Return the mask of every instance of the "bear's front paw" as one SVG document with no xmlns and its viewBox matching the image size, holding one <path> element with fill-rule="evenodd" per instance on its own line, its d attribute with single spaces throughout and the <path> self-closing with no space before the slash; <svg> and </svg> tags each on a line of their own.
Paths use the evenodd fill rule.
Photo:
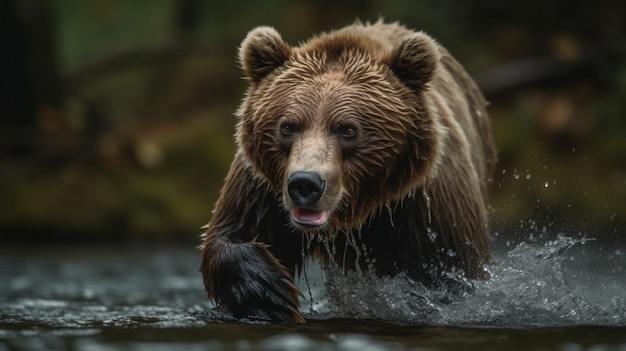
<svg viewBox="0 0 626 351">
<path fill-rule="evenodd" d="M 250 317 L 276 321 L 299 323 L 305 322 L 298 310 L 299 305 L 298 296 L 302 294 L 295 286 L 289 273 L 267 249 L 265 245 L 258 243 L 229 243 L 214 251 L 210 257 L 205 256 L 205 262 L 203 271 L 205 284 L 207 291 L 220 307 L 224 308 L 238 318 Z"/>
</svg>

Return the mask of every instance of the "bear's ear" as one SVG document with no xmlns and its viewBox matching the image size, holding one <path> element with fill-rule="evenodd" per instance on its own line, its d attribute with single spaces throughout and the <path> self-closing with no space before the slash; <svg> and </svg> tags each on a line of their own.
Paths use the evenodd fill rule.
<svg viewBox="0 0 626 351">
<path fill-rule="evenodd" d="M 276 30 L 270 27 L 257 27 L 248 33 L 248 34 L 241 44 L 239 52 L 239 58 L 241 66 L 248 80 L 252 83 L 257 83 L 268 74 L 283 64 L 290 57 L 291 49 Z"/>
<path fill-rule="evenodd" d="M 413 33 L 405 38 L 391 53 L 388 59 L 388 63 L 391 69 L 399 79 L 410 87 L 417 90 L 422 90 L 427 83 L 432 79 L 438 66 L 440 56 L 438 46 L 432 38 L 423 33 Z"/>
</svg>

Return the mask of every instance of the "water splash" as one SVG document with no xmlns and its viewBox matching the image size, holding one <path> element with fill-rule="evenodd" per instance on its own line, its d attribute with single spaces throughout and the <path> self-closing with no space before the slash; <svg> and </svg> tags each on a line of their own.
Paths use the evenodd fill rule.
<svg viewBox="0 0 626 351">
<path fill-rule="evenodd" d="M 393 277 L 378 278 L 369 272 L 345 272 L 332 268 L 323 273 L 325 281 L 324 290 L 315 292 L 324 303 L 308 317 L 339 316 L 385 320 L 402 323 L 442 325 L 494 325 L 518 327 L 524 326 L 589 325 L 626 325 L 626 299 L 623 292 L 626 291 L 625 257 L 612 249 L 607 255 L 597 253 L 602 249 L 597 242 L 586 239 L 576 239 L 565 236 L 559 236 L 552 240 L 542 243 L 534 241 L 523 242 L 508 251 L 494 254 L 494 262 L 487 268 L 492 278 L 485 281 L 468 280 L 453 272 L 449 278 L 471 287 L 472 292 L 428 288 L 403 274 Z"/>
</svg>

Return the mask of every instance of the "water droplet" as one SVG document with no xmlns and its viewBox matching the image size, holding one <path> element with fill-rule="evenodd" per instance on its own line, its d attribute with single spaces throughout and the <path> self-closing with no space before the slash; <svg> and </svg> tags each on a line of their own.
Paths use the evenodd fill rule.
<svg viewBox="0 0 626 351">
<path fill-rule="evenodd" d="M 435 242 L 436 239 L 438 235 L 437 232 L 433 231 L 430 227 L 427 227 L 427 234 L 431 242 Z"/>
<path fill-rule="evenodd" d="M 529 173 L 525 175 L 527 176 L 525 178 L 528 180 L 532 179 L 531 178 L 531 174 Z"/>
<path fill-rule="evenodd" d="M 302 255 L 302 271 L 305 282 L 308 292 L 310 304 L 310 310 L 313 311 L 313 296 L 311 288 L 311 283 L 309 280 L 307 273 L 307 269 L 306 265 L 307 259 L 306 251 L 310 249 L 311 239 L 307 238 L 309 240 L 302 240 L 301 257 Z M 305 244 L 307 248 L 305 251 Z"/>
<path fill-rule="evenodd" d="M 545 188 L 548 188 L 549 186 L 549 182 L 545 182 L 544 185 Z"/>
<path fill-rule="evenodd" d="M 515 167 L 513 170 L 513 178 L 517 180 L 521 177 L 520 176 L 517 169 Z"/>
<path fill-rule="evenodd" d="M 426 189 L 424 187 L 423 191 L 423 195 L 426 201 L 427 210 L 428 216 L 428 224 L 431 224 L 432 220 L 431 219 L 431 214 L 430 197 Z"/>
<path fill-rule="evenodd" d="M 621 256 L 622 253 L 620 249 L 616 249 L 615 251 L 615 255 L 617 256 Z"/>
</svg>

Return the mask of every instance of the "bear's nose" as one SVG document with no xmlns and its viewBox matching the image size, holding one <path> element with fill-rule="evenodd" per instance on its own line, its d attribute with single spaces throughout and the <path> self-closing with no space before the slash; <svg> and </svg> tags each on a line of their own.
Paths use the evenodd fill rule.
<svg viewBox="0 0 626 351">
<path fill-rule="evenodd" d="M 289 176 L 287 186 L 289 195 L 296 205 L 306 207 L 311 205 L 321 198 L 325 188 L 325 182 L 317 172 L 305 171 L 296 171 Z"/>
</svg>

